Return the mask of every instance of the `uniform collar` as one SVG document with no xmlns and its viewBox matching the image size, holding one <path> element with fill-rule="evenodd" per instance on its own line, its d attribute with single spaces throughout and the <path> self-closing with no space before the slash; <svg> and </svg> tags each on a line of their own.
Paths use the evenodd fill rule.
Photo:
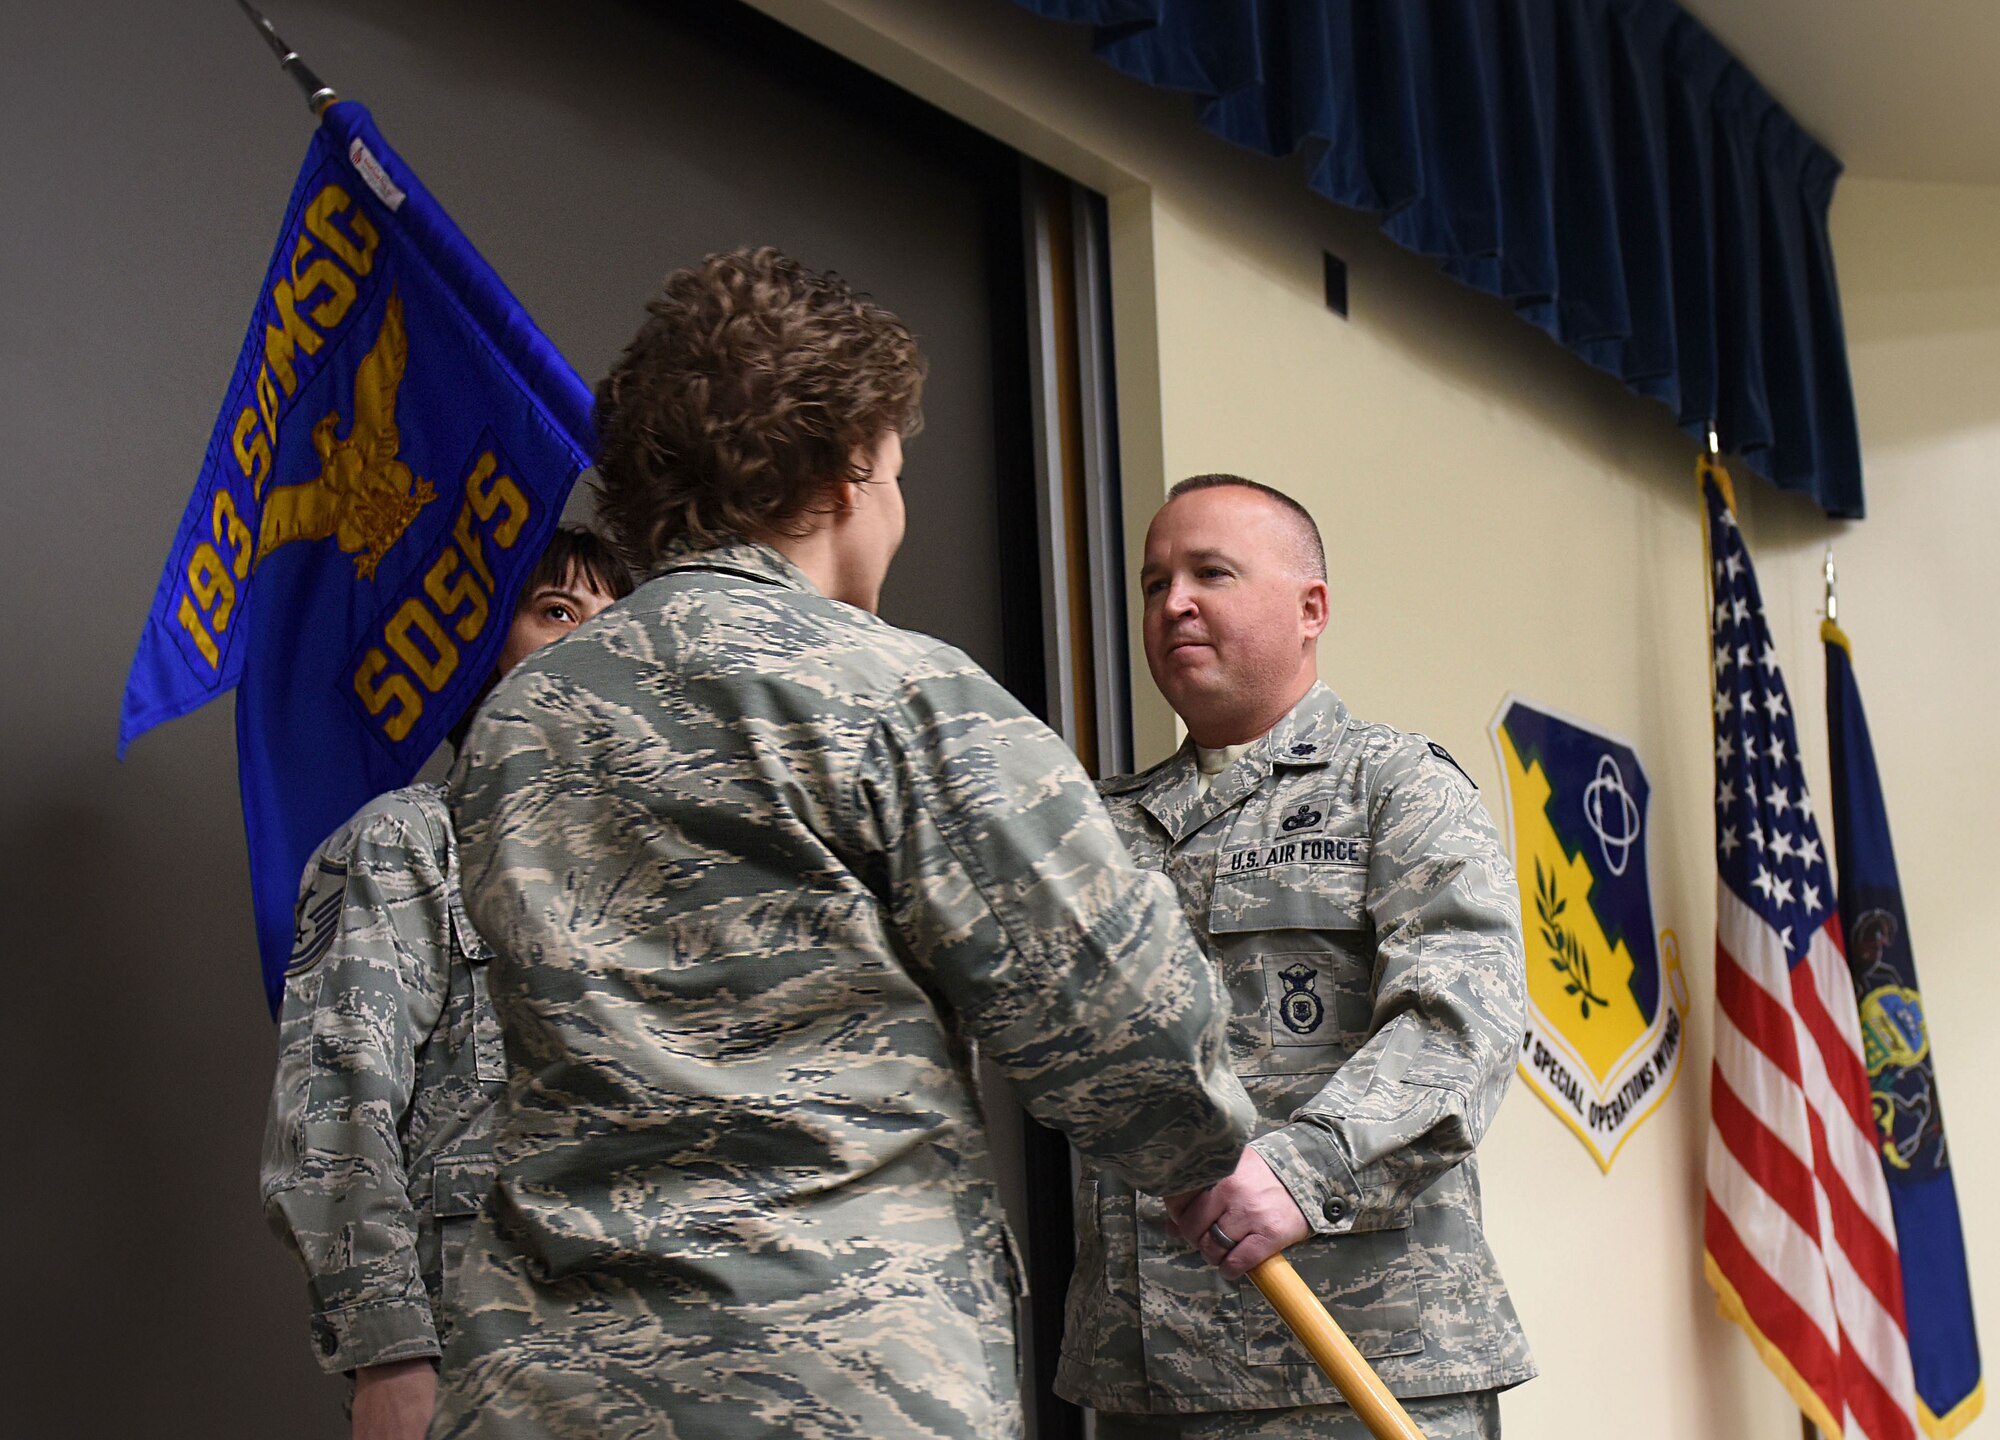
<svg viewBox="0 0 2000 1440">
<path fill-rule="evenodd" d="M 1317 681 L 1267 737 L 1271 762 L 1281 766 L 1314 766 L 1328 763 L 1351 720 L 1349 712 L 1338 696 L 1322 682 Z"/>
<path fill-rule="evenodd" d="M 669 546 L 654 570 L 655 576 L 684 571 L 710 571 L 730 574 L 791 590 L 817 595 L 821 593 L 801 569 L 773 547 L 763 542 L 733 537 L 717 544 L 699 547 L 684 541 L 678 541 Z"/>
<path fill-rule="evenodd" d="M 1261 788 L 1274 769 L 1318 767 L 1329 763 L 1350 720 L 1346 707 L 1328 687 L 1317 681 L 1304 697 L 1263 737 L 1212 781 L 1205 794 L 1199 783 L 1196 748 L 1191 738 L 1184 741 L 1177 753 L 1147 774 L 1139 803 L 1178 843 Z"/>
</svg>

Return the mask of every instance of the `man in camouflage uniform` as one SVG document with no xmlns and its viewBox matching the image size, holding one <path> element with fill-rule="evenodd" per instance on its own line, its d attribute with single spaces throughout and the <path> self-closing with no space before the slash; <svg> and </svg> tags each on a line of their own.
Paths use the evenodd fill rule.
<svg viewBox="0 0 2000 1440">
<path fill-rule="evenodd" d="M 833 280 L 765 251 L 720 256 L 668 278 L 638 336 L 598 393 L 602 517 L 654 579 L 564 645 L 559 667 L 529 660 L 485 707 L 452 783 L 470 911 L 495 948 L 494 987 L 513 1074 L 495 1129 L 501 1179 L 473 1240 L 433 1436 L 637 1440 L 641 1437 L 1007 1437 L 1020 1433 L 1012 1268 L 972 1074 L 975 1046 L 1007 1073 L 1027 1108 L 1133 1184 L 1178 1192 L 1231 1174 L 1249 1128 L 1249 1102 L 1226 1066 L 1225 1000 L 1162 879 L 1133 867 L 1073 755 L 962 653 L 872 614 L 903 527 L 900 438 L 916 420 L 921 361 L 902 323 Z"/>
<path fill-rule="evenodd" d="M 493 1178 L 488 1113 L 504 1079 L 501 1035 L 487 995 L 485 947 L 461 904 L 458 853 L 441 786 L 416 785 L 378 797 L 321 845 L 305 869 L 297 912 L 297 937 L 280 1013 L 279 1054 L 262 1163 L 262 1189 L 269 1222 L 303 1262 L 312 1296 L 314 1349 L 326 1372 L 354 1374 L 354 1440 L 420 1438 L 430 1417 L 457 1256 Z M 502 672 L 632 589 L 624 565 L 589 531 L 560 530 L 526 582 L 499 661 Z"/>
<path fill-rule="evenodd" d="M 1211 475 L 1177 485 L 1149 530 L 1141 579 L 1147 659 L 1155 681 L 1189 727 L 1188 743 L 1154 769 L 1100 786 L 1133 857 L 1166 873 L 1232 997 L 1231 1057 L 1259 1110 L 1259 1135 L 1227 1182 L 1169 1200 L 1087 1165 L 1058 1391 L 1098 1409 L 1102 1440 L 1287 1436 L 1363 1440 L 1368 1433 L 1244 1273 L 1281 1248 L 1432 1440 L 1498 1435 L 1497 1391 L 1535 1373 L 1524 1338 L 1482 1230 L 1474 1153 L 1508 1083 L 1525 1022 L 1525 981 L 1515 880 L 1472 784 L 1439 745 L 1353 716 L 1316 677 L 1315 644 L 1327 621 L 1326 566 L 1316 525 L 1290 498 L 1237 477 Z"/>
</svg>

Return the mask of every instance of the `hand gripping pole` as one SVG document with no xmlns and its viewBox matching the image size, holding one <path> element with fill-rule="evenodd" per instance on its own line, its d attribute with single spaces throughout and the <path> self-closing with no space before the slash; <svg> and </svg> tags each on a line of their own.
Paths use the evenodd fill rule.
<svg viewBox="0 0 2000 1440">
<path fill-rule="evenodd" d="M 1249 1277 L 1295 1334 L 1377 1440 L 1425 1440 L 1420 1430 L 1288 1261 L 1280 1253 L 1250 1269 Z"/>
</svg>

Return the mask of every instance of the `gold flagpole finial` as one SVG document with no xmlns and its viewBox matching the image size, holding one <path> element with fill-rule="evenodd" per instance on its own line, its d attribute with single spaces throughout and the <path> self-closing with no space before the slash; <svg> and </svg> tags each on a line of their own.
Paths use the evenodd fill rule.
<svg viewBox="0 0 2000 1440">
<path fill-rule="evenodd" d="M 1696 475 L 1698 488 L 1708 480 L 1714 481 L 1728 509 L 1734 514 L 1736 507 L 1733 486 L 1729 474 L 1720 457 L 1719 438 L 1715 422 L 1711 419 L 1707 428 L 1707 451 L 1697 457 Z"/>
<path fill-rule="evenodd" d="M 310 109 L 317 116 L 339 98 L 336 91 L 324 84 L 295 51 L 291 50 L 279 36 L 269 20 L 246 0 L 238 0 L 239 6 L 260 32 L 280 62 L 281 68 L 291 75 L 305 94 Z"/>
<path fill-rule="evenodd" d="M 1826 548 L 1824 566 L 1825 600 L 1825 618 L 1830 623 L 1837 624 L 1836 572 L 1833 548 L 1830 543 Z"/>
</svg>

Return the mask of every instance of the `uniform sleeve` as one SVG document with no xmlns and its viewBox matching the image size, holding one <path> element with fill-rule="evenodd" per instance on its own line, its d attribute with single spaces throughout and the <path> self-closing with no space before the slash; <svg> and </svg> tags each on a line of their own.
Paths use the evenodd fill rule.
<svg viewBox="0 0 2000 1440">
<path fill-rule="evenodd" d="M 399 1129 L 411 1103 L 418 1049 L 437 1022 L 450 978 L 449 900 L 438 847 L 423 842 L 400 814 L 377 810 L 337 835 L 310 861 L 302 886 L 294 954 L 280 1018 L 280 1056 L 266 1131 L 261 1183 L 267 1220 L 303 1263 L 311 1298 L 314 1351 L 329 1373 L 440 1353 L 416 1248 L 417 1212 L 408 1189 Z"/>
<path fill-rule="evenodd" d="M 881 718 L 863 767 L 858 805 L 874 875 L 912 968 L 1008 1077 L 1028 1111 L 1137 1187 L 1169 1194 L 1213 1183 L 1232 1171 L 1252 1123 L 1252 1106 L 1228 1064 L 1225 1028 L 1229 999 L 1197 947 L 1165 878 L 1139 870 L 1119 841 L 1089 779 L 1062 742 L 979 671 L 911 684 L 903 705 Z"/>
<path fill-rule="evenodd" d="M 1371 1036 L 1287 1125 L 1259 1139 L 1255 1146 L 1290 1192 L 1317 1234 L 1374 1229 L 1395 1222 L 1416 1196 L 1471 1153 L 1487 1129 L 1509 1082 L 1525 1025 L 1526 985 L 1517 887 L 1491 821 L 1471 785 L 1454 766 L 1422 750 L 1407 750 L 1387 761 L 1379 778 L 1371 830 L 1367 906 L 1377 937 Z"/>
</svg>

